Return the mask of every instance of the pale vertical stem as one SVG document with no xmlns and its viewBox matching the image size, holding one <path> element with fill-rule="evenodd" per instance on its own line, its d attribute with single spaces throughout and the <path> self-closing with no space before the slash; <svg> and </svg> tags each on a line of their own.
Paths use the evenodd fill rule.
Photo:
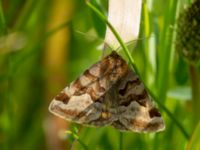
<svg viewBox="0 0 200 150">
<path fill-rule="evenodd" d="M 108 20 L 113 26 L 125 43 L 132 41 L 138 38 L 140 23 L 141 12 L 142 0 L 118 0 L 120 1 L 113 0 L 109 0 L 108 19 Z M 120 45 L 116 38 L 108 26 L 107 25 L 105 40 L 105 42 L 115 49 L 119 47 Z"/>
<path fill-rule="evenodd" d="M 190 72 L 191 85 L 192 89 L 192 97 L 193 113 L 193 118 L 194 122 L 193 122 L 194 124 L 198 123 L 198 122 L 200 119 L 200 74 L 197 67 L 191 64 L 190 64 L 189 68 Z"/>
<path fill-rule="evenodd" d="M 67 26 L 64 28 L 60 29 L 48 38 L 46 43 L 44 57 L 44 61 L 47 72 L 46 73 L 46 94 L 47 104 L 51 103 L 50 102 L 56 94 L 58 94 L 59 90 L 63 89 L 66 85 L 66 68 L 65 68 L 68 56 L 70 37 L 70 30 Z M 64 131 L 66 130 L 68 125 L 67 124 L 64 120 L 57 117 L 55 117 L 51 115 L 51 117 L 46 118 L 45 126 L 46 136 L 48 147 L 51 150 L 57 149 L 58 150 L 62 150 L 67 149 L 67 146 L 66 141 L 59 137 L 59 135 L 65 135 Z M 52 31 L 50 30 L 54 29 L 65 22 L 71 19 L 71 18 L 73 11 L 74 2 L 72 1 L 60 0 L 58 1 L 54 0 L 51 8 L 49 18 L 49 22 L 47 26 L 47 32 Z"/>
<path fill-rule="evenodd" d="M 142 0 L 117 0 L 119 1 L 113 0 L 109 0 L 108 18 L 107 22 L 107 26 L 105 39 L 105 43 L 107 44 L 114 49 L 117 49 L 123 42 L 128 43 L 128 42 L 133 41 L 138 38 L 140 23 Z M 119 140 L 119 149 L 122 150 L 123 146 L 123 135 L 120 131 Z M 127 55 L 130 55 L 129 51 L 125 47 Z M 121 38 L 124 41 L 120 43 L 119 39 Z M 114 32 L 118 33 L 118 37 L 117 38 Z"/>
</svg>

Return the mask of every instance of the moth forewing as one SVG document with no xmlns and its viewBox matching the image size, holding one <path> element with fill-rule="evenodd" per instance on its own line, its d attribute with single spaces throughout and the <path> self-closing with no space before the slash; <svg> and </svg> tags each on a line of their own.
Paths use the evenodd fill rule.
<svg viewBox="0 0 200 150">
<path fill-rule="evenodd" d="M 112 52 L 111 54 L 104 58 L 100 61 L 93 65 L 88 69 L 78 78 L 70 84 L 70 86 L 65 88 L 60 94 L 56 96 L 50 105 L 49 110 L 55 114 L 67 120 L 74 121 L 78 123 L 84 123 L 88 124 L 93 120 L 97 120 L 96 116 L 101 116 L 102 110 L 104 107 L 103 100 L 103 96 L 111 87 L 114 84 L 126 74 L 128 67 L 127 63 L 115 52 Z"/>
<path fill-rule="evenodd" d="M 164 129 L 164 123 L 162 118 L 160 114 L 153 104 L 149 96 L 142 83 L 139 79 L 137 75 L 130 69 L 125 61 L 114 50 L 112 53 L 104 58 L 100 61 L 93 65 L 88 69 L 78 78 L 74 81 L 54 98 L 49 107 L 50 112 L 66 120 L 88 125 L 99 126 L 111 125 L 120 130 L 126 131 L 147 132 L 154 132 L 159 131 Z"/>
</svg>

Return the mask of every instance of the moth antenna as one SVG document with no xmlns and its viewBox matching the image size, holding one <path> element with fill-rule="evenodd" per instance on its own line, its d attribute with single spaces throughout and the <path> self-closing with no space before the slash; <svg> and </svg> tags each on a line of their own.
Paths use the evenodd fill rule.
<svg viewBox="0 0 200 150">
<path fill-rule="evenodd" d="M 111 49 L 112 51 L 112 47 L 106 42 L 101 38 L 97 37 L 93 35 L 88 34 L 78 30 L 75 30 L 75 32 L 81 35 L 87 37 L 85 36 L 89 36 L 91 38 L 99 40 L 103 43 L 102 54 L 101 59 L 105 57 L 106 55 L 106 51 L 107 49 Z"/>
<path fill-rule="evenodd" d="M 102 51 L 101 59 L 103 59 L 105 57 L 106 53 L 107 52 L 105 52 L 108 47 L 107 43 L 104 43 Z"/>
<path fill-rule="evenodd" d="M 101 41 L 103 44 L 104 40 L 101 38 L 90 34 L 77 30 L 75 30 L 75 32 L 81 35 L 86 37 L 86 36 L 91 38 L 92 39 L 97 39 Z"/>
<path fill-rule="evenodd" d="M 130 46 L 132 44 L 137 42 L 138 41 L 139 41 L 149 38 L 153 37 L 155 35 L 149 35 L 151 36 L 141 37 L 134 40 L 132 40 L 128 42 L 125 43 L 126 46 Z M 121 47 L 120 45 L 116 50 L 117 52 L 120 51 Z M 135 45 L 134 45 L 133 49 L 137 46 Z"/>
</svg>

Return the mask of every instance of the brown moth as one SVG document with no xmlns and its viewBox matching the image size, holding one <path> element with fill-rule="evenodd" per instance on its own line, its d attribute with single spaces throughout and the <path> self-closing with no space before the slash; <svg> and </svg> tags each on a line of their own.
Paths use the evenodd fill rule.
<svg viewBox="0 0 200 150">
<path fill-rule="evenodd" d="M 122 131 L 149 132 L 155 132 L 159 131 L 164 130 L 165 126 L 162 118 L 159 112 L 155 107 L 152 102 L 150 97 L 144 87 L 143 83 L 139 79 L 137 75 L 131 70 L 126 62 L 114 51 L 112 53 L 104 58 L 100 61 L 93 65 L 82 74 L 79 78 L 74 81 L 59 94 L 54 98 L 49 107 L 50 112 L 56 115 L 69 121 L 72 121 L 81 124 L 96 126 L 101 126 L 110 125 Z"/>
</svg>

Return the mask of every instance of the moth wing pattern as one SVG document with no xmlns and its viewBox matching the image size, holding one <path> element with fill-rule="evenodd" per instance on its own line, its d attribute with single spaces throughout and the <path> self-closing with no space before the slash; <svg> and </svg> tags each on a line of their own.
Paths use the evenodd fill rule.
<svg viewBox="0 0 200 150">
<path fill-rule="evenodd" d="M 159 112 L 152 102 L 151 98 L 145 89 L 143 84 L 139 79 L 137 75 L 131 70 L 129 69 L 127 75 L 123 78 L 123 82 L 120 82 L 118 86 L 117 87 L 119 95 L 118 118 L 118 120 L 112 123 L 112 127 L 113 126 L 118 129 L 124 131 L 145 132 L 156 132 L 164 130 L 165 127 L 164 122 Z"/>
<path fill-rule="evenodd" d="M 147 132 L 155 132 L 159 131 L 164 130 L 165 127 L 164 122 L 159 112 L 152 102 L 151 98 L 148 93 L 145 89 L 143 83 L 139 79 L 135 72 L 134 72 L 129 68 L 127 63 L 114 51 L 112 53 L 104 58 L 100 61 L 93 65 L 88 69 L 78 78 L 74 81 L 67 87 L 58 95 L 54 98 L 49 107 L 50 112 L 56 115 L 69 121 L 72 121 L 77 123 L 95 126 L 100 126 L 111 125 L 116 128 L 122 131 Z"/>
<path fill-rule="evenodd" d="M 128 67 L 127 63 L 114 51 L 112 53 L 100 61 L 93 65 L 88 69 L 78 78 L 70 84 L 70 86 L 65 88 L 61 93 L 54 98 L 49 107 L 50 112 L 56 115 L 69 121 L 72 121 L 83 124 L 90 124 L 94 120 L 101 118 L 102 114 L 103 105 L 97 101 L 104 99 L 100 98 L 110 89 L 110 87 L 114 84 L 126 74 Z M 107 122 L 105 118 L 105 124 L 111 123 L 113 119 L 107 120 Z M 102 119 L 101 121 L 103 125 L 104 124 Z M 99 124 L 94 124 L 97 125 Z"/>
</svg>

